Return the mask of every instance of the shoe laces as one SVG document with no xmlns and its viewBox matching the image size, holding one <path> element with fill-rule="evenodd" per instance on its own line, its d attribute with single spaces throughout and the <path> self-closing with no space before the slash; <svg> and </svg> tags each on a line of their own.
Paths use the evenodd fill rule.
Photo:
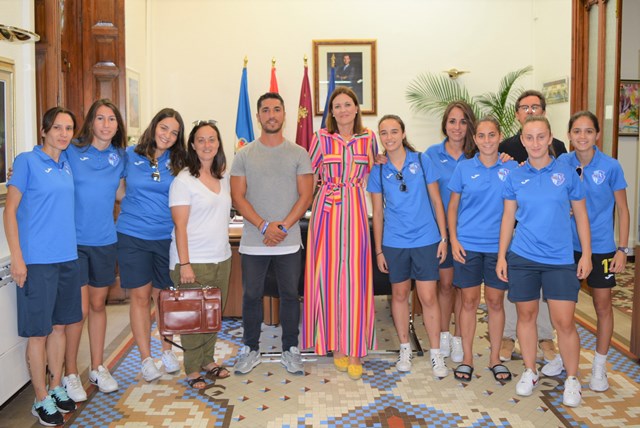
<svg viewBox="0 0 640 428">
<path fill-rule="evenodd" d="M 69 400 L 69 398 L 67 394 L 66 389 L 61 386 L 58 386 L 51 391 L 52 395 L 56 397 L 57 399 L 61 401 L 65 401 Z"/>
<path fill-rule="evenodd" d="M 431 357 L 433 367 L 440 367 L 444 365 L 444 358 L 442 354 L 440 353 L 438 353 Z"/>
<path fill-rule="evenodd" d="M 600 364 L 594 364 L 592 370 L 592 377 L 596 378 L 597 379 L 603 379 L 605 376 L 605 366 Z"/>
<path fill-rule="evenodd" d="M 112 377 L 109 371 L 105 368 L 101 366 L 100 365 L 96 371 L 95 370 L 98 379 L 100 380 L 98 381 L 107 381 Z"/>
<path fill-rule="evenodd" d="M 413 356 L 410 348 L 401 348 L 399 354 L 398 361 L 407 362 L 411 361 L 411 360 Z"/>
<path fill-rule="evenodd" d="M 37 409 L 38 407 L 42 408 L 48 415 L 52 415 L 59 411 L 58 410 L 53 399 L 51 397 L 47 397 L 35 405 Z"/>
<path fill-rule="evenodd" d="M 81 383 L 78 376 L 74 375 L 69 375 L 71 376 L 67 376 L 67 382 L 66 382 L 70 389 L 76 389 L 81 386 Z"/>
</svg>

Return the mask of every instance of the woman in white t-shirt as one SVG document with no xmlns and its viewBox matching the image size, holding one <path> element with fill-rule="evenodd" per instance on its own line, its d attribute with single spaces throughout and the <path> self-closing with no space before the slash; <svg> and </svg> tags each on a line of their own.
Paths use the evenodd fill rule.
<svg viewBox="0 0 640 428">
<path fill-rule="evenodd" d="M 178 174 L 172 183 L 169 195 L 169 202 L 175 227 L 173 232 L 170 253 L 171 278 L 176 285 L 189 283 L 189 287 L 206 285 L 220 287 L 223 306 L 226 300 L 231 269 L 231 251 L 229 243 L 228 228 L 231 200 L 229 189 L 229 177 L 226 171 L 226 160 L 219 131 L 214 121 L 197 121 L 189 136 L 187 144 L 187 167 Z M 202 372 L 206 372 L 206 376 L 213 379 L 229 377 L 229 371 L 215 362 L 214 358 L 216 333 L 181 335 L 181 342 L 184 349 L 184 364 L 189 386 L 201 390 L 208 386 Z"/>
</svg>

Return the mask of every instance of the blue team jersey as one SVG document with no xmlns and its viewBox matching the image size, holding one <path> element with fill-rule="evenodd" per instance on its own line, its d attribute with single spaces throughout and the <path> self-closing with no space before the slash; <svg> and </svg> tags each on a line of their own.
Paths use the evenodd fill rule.
<svg viewBox="0 0 640 428">
<path fill-rule="evenodd" d="M 585 193 L 580 179 L 573 168 L 552 158 L 551 163 L 538 171 L 527 162 L 522 167 L 512 170 L 505 182 L 503 197 L 508 200 L 515 200 L 517 204 L 516 219 L 518 223 L 511 244 L 510 250 L 523 257 L 536 262 L 548 264 L 574 264 L 570 209 L 570 201 L 585 199 Z"/>
<path fill-rule="evenodd" d="M 155 181 L 152 175 L 155 171 L 147 157 L 135 153 L 134 147 L 128 147 L 126 151 L 127 158 L 125 167 L 126 185 L 126 194 L 121 205 L 121 212 L 117 221 L 116 228 L 118 232 L 141 239 L 152 240 L 171 239 L 171 233 L 173 225 L 168 199 L 169 190 L 174 177 L 171 173 L 171 167 L 169 155 L 170 151 L 166 151 L 158 160 L 159 181 Z"/>
<path fill-rule="evenodd" d="M 458 159 L 454 159 L 446 150 L 445 145 L 447 138 L 443 142 L 429 147 L 425 153 L 430 159 L 433 165 L 439 174 L 438 183 L 441 196 L 444 207 L 445 213 L 447 212 L 449 200 L 450 200 L 450 191 L 448 188 L 449 181 L 458 163 L 466 158 L 465 157 L 463 152 Z"/>
<path fill-rule="evenodd" d="M 614 209 L 615 201 L 614 192 L 619 190 L 626 189 L 627 185 L 622 168 L 618 161 L 606 155 L 594 145 L 594 156 L 590 163 L 583 168 L 582 177 L 582 183 L 585 189 L 587 210 L 591 229 L 592 253 L 603 254 L 616 251 L 616 245 L 614 237 Z M 575 152 L 560 155 L 557 161 L 566 163 L 574 169 L 580 166 L 580 162 L 577 158 Z M 574 249 L 581 252 L 581 247 L 578 237 L 575 218 L 572 223 Z"/>
<path fill-rule="evenodd" d="M 117 149 L 110 145 L 107 149 L 101 151 L 92 146 L 80 147 L 71 144 L 67 150 L 68 159 L 74 173 L 75 197 L 75 214 L 77 241 L 79 245 L 94 246 L 101 246 L 113 244 L 117 241 L 117 237 L 113 214 L 116 192 L 120 183 L 120 179 L 124 177 L 125 159 L 124 150 Z"/>
<path fill-rule="evenodd" d="M 67 159 L 66 153 L 62 151 L 58 163 L 43 151 L 41 146 L 35 146 L 31 152 L 20 153 L 13 162 L 13 174 L 6 186 L 13 186 L 23 194 L 17 212 L 17 218 L 20 246 L 25 264 L 47 264 L 64 262 L 77 259 L 77 248 L 74 215 L 74 186 L 72 170 Z"/>
<path fill-rule="evenodd" d="M 457 227 L 457 238 L 463 248 L 478 252 L 498 253 L 500 227 L 504 205 L 502 195 L 504 184 L 511 171 L 519 166 L 514 160 L 504 163 L 499 159 L 492 167 L 487 167 L 479 160 L 479 153 L 473 158 L 459 162 L 449 182 L 448 189 L 452 192 L 460 194 L 460 203 L 458 208 Z"/>
<path fill-rule="evenodd" d="M 422 169 L 418 153 L 408 151 L 402 170 L 398 171 L 389 160 L 385 165 L 374 165 L 368 179 L 367 190 L 372 193 L 383 193 L 385 205 L 384 210 L 383 245 L 395 248 L 417 248 L 437 243 L 441 238 L 425 183 L 434 183 L 438 178 L 438 174 L 428 158 L 420 153 L 425 170 Z M 400 187 L 402 181 L 397 178 L 397 173 L 401 171 L 407 192 L 401 192 Z M 382 183 L 380 172 L 382 168 Z"/>
</svg>

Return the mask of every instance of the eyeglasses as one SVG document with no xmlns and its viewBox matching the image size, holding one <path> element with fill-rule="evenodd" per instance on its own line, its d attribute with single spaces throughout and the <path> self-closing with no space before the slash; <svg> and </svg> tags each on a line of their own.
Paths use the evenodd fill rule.
<svg viewBox="0 0 640 428">
<path fill-rule="evenodd" d="M 543 110 L 541 105 L 537 104 L 535 104 L 530 106 L 528 105 L 519 105 L 518 110 L 528 113 L 531 111 L 532 113 L 536 113 Z"/>
<path fill-rule="evenodd" d="M 399 181 L 401 181 L 399 188 L 400 191 L 403 192 L 407 192 L 407 186 L 404 180 L 402 172 L 398 172 L 395 176 L 395 178 Z"/>
<path fill-rule="evenodd" d="M 197 126 L 208 125 L 213 125 L 213 126 L 217 125 L 217 121 L 212 119 L 208 120 L 196 120 L 192 122 L 192 124 L 195 128 Z"/>
<path fill-rule="evenodd" d="M 152 169 L 151 177 L 153 181 L 158 182 L 160 182 L 160 172 L 158 166 L 158 161 L 154 159 L 150 161 L 150 166 Z"/>
</svg>

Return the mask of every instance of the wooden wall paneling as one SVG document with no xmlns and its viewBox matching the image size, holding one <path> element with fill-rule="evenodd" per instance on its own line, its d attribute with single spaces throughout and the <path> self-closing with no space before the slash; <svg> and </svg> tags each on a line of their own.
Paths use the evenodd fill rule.
<svg viewBox="0 0 640 428">
<path fill-rule="evenodd" d="M 85 112 L 82 90 L 83 86 L 82 57 L 83 46 L 82 31 L 82 13 L 80 0 L 68 0 L 64 1 L 63 20 L 60 30 L 61 46 L 60 54 L 61 58 L 61 66 L 60 70 L 61 82 L 60 92 L 61 96 L 60 105 L 64 106 L 76 114 L 78 128 L 82 125 Z"/>
</svg>

